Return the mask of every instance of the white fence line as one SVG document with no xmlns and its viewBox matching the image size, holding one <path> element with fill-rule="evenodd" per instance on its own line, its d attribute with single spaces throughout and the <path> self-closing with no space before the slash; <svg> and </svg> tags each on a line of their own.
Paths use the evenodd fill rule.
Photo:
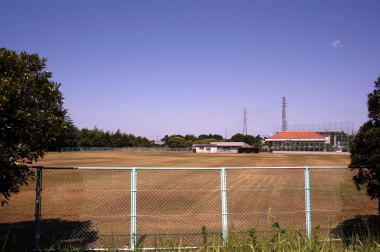
<svg viewBox="0 0 380 252">
<path fill-rule="evenodd" d="M 179 148 L 159 147 L 63 147 L 59 149 L 59 151 L 64 152 L 81 152 L 102 151 L 117 151 L 136 152 L 185 152 L 189 152 L 191 151 L 191 147 L 185 148 Z"/>
<path fill-rule="evenodd" d="M 65 169 L 74 170 L 123 170 L 130 171 L 130 197 L 130 251 L 138 248 L 137 240 L 138 232 L 138 216 L 142 217 L 144 214 L 139 215 L 137 206 L 138 200 L 138 191 L 144 192 L 144 189 L 138 190 L 138 176 L 139 171 L 160 170 L 164 171 L 167 170 L 219 170 L 220 182 L 220 188 L 219 186 L 221 212 L 216 214 L 221 216 L 221 226 L 220 228 L 223 242 L 227 241 L 228 237 L 229 223 L 229 215 L 235 214 L 229 212 L 228 207 L 229 190 L 232 194 L 234 188 L 229 189 L 227 182 L 227 170 L 280 170 L 295 169 L 304 170 L 304 188 L 296 188 L 304 191 L 305 202 L 304 209 L 295 211 L 291 211 L 291 213 L 299 212 L 305 213 L 305 229 L 307 238 L 310 239 L 312 234 L 311 210 L 311 203 L 313 199 L 310 194 L 312 188 L 310 185 L 310 169 L 328 169 L 332 170 L 337 169 L 348 169 L 348 166 L 310 166 L 268 167 L 90 167 L 36 167 L 39 171 L 38 175 L 42 176 L 43 170 L 61 170 Z M 39 236 L 40 232 L 38 223 L 36 225 L 36 241 L 39 240 Z M 178 191 L 198 191 L 196 190 L 175 190 Z M 244 188 L 234 190 L 236 191 L 244 191 Z M 280 188 L 279 189 L 296 189 L 294 188 Z M 164 191 L 166 190 L 157 189 L 156 191 Z M 149 191 L 155 191 L 154 189 L 149 189 Z M 37 223 L 39 220 L 35 219 Z M 313 211 L 318 212 L 318 210 Z"/>
<path fill-rule="evenodd" d="M 114 166 L 106 167 L 86 166 L 70 167 L 52 167 L 32 166 L 32 168 L 36 168 L 40 167 L 44 169 L 54 169 L 52 170 L 61 169 L 66 169 L 89 170 L 134 170 L 132 169 L 139 170 L 219 170 L 223 169 L 232 170 L 241 170 L 239 169 L 251 170 L 274 169 L 272 170 L 283 169 L 305 169 L 305 166 L 297 166 L 275 167 L 237 167 L 239 166 L 231 167 L 118 167 Z M 350 167 L 344 166 L 306 166 L 310 169 L 347 169 Z"/>
</svg>

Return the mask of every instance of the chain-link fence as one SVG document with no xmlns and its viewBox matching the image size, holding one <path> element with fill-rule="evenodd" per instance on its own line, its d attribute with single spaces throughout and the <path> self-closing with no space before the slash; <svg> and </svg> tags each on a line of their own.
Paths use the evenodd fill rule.
<svg viewBox="0 0 380 252">
<path fill-rule="evenodd" d="M 192 147 L 182 148 L 158 147 L 63 147 L 56 151 L 65 152 L 80 152 L 87 151 L 85 152 L 98 151 L 117 151 L 136 152 L 158 152 L 156 151 L 163 152 L 190 152 Z"/>
<path fill-rule="evenodd" d="M 309 238 L 317 229 L 323 238 L 337 238 L 346 226 L 362 216 L 377 215 L 377 202 L 369 200 L 364 191 L 357 191 L 352 181 L 353 172 L 346 167 L 262 167 L 228 168 L 129 168 L 103 167 L 47 168 L 39 167 L 40 175 L 35 182 L 36 188 L 29 186 L 13 197 L 8 205 L 0 209 L 0 231 L 9 230 L 19 230 L 18 236 L 25 233 L 25 228 L 29 228 L 29 243 L 58 244 L 62 245 L 69 244 L 86 248 L 114 247 L 127 249 L 161 247 L 170 245 L 197 246 L 209 241 L 214 243 L 221 242 L 233 234 L 244 239 L 250 236 L 267 237 L 277 230 L 295 231 Z"/>
</svg>

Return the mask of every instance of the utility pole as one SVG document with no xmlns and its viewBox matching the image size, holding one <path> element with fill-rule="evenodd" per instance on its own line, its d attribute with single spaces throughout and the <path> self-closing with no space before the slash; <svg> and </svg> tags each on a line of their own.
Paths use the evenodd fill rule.
<svg viewBox="0 0 380 252">
<path fill-rule="evenodd" d="M 288 129 L 287 121 L 286 118 L 286 114 L 287 102 L 286 97 L 283 97 L 282 102 L 282 129 L 280 130 L 285 131 L 289 130 Z"/>
<path fill-rule="evenodd" d="M 244 106 L 244 111 L 243 126 L 243 135 L 247 135 L 247 112 L 245 107 Z"/>
</svg>

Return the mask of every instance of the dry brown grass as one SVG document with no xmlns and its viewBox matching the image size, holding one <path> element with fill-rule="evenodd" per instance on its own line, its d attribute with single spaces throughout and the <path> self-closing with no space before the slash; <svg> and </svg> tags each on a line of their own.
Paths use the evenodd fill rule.
<svg viewBox="0 0 380 252">
<path fill-rule="evenodd" d="M 121 152 L 75 152 L 53 153 L 48 153 L 43 160 L 38 163 L 38 165 L 49 166 L 119 166 L 133 167 L 135 166 L 152 167 L 205 167 L 258 166 L 306 166 L 347 166 L 350 160 L 348 155 L 300 154 L 276 154 L 270 153 L 248 154 L 212 154 L 173 152 Z"/>
</svg>

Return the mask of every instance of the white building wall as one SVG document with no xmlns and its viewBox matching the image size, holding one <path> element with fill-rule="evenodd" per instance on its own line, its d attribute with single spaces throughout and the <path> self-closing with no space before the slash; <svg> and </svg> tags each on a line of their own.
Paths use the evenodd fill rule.
<svg viewBox="0 0 380 252">
<path fill-rule="evenodd" d="M 238 153 L 238 151 L 239 147 L 227 147 L 229 148 L 221 147 L 217 147 L 217 152 L 221 152 L 234 153 Z"/>
<path fill-rule="evenodd" d="M 216 153 L 217 151 L 217 147 L 195 147 L 196 153 Z"/>
</svg>

